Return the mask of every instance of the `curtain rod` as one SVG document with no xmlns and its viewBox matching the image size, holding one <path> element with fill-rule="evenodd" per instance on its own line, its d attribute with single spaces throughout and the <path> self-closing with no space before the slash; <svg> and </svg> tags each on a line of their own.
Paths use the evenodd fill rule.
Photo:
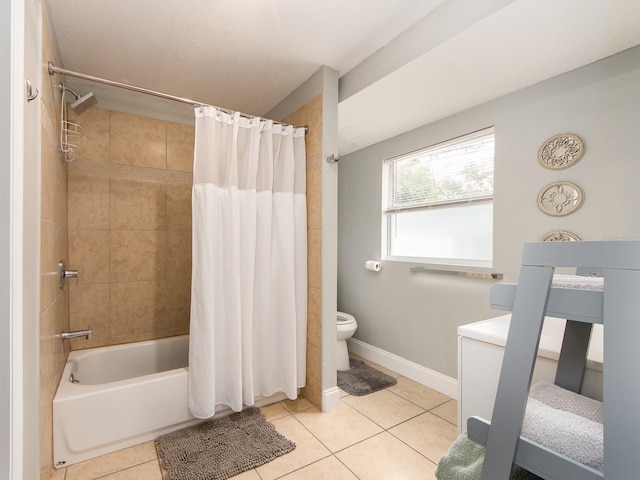
<svg viewBox="0 0 640 480">
<path fill-rule="evenodd" d="M 237 112 L 221 107 L 213 106 L 186 98 L 176 96 L 144 88 L 132 85 L 114 81 L 81 73 L 68 70 L 55 66 L 50 60 L 48 63 L 48 71 L 49 75 L 59 74 L 78 78 L 97 83 L 105 84 L 111 86 L 135 92 L 170 100 L 195 107 L 202 106 L 210 106 L 229 114 L 233 114 Z M 242 113 L 239 114 L 245 118 L 255 118 L 255 116 Z M 295 127 L 295 128 L 305 128 L 305 134 L 309 132 L 309 126 L 305 125 L 302 127 Z M 289 125 L 282 122 L 274 121 L 274 123 L 284 125 Z"/>
</svg>

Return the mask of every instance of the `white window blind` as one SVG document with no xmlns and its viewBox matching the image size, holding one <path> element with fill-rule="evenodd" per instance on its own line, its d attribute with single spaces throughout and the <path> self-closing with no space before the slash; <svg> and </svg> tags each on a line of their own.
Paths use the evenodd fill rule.
<svg viewBox="0 0 640 480">
<path fill-rule="evenodd" d="M 492 199 L 493 192 L 494 128 L 488 128 L 399 157 L 385 161 L 388 183 L 388 198 L 385 213 L 399 212 L 403 210 L 427 208 L 446 204 Z"/>
<path fill-rule="evenodd" d="M 385 259 L 410 259 L 417 262 L 459 265 L 491 266 L 493 246 L 493 211 L 494 131 L 492 127 L 398 157 L 386 160 L 383 165 L 383 214 L 387 220 L 383 222 L 385 245 L 382 253 Z"/>
</svg>

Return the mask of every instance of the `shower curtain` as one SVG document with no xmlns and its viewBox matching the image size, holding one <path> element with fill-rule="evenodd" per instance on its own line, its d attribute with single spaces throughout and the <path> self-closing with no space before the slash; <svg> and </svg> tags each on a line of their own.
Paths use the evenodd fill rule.
<svg viewBox="0 0 640 480">
<path fill-rule="evenodd" d="M 216 405 L 227 405 L 237 412 L 245 405 L 253 405 L 256 397 L 282 392 L 292 399 L 297 397 L 297 388 L 304 386 L 306 370 L 307 279 L 306 188 L 306 167 L 304 129 L 285 126 L 257 118 L 243 118 L 239 113 L 228 114 L 213 107 L 197 107 L 192 199 L 193 205 L 192 274 L 188 405 L 193 416 L 207 419 L 215 414 Z"/>
</svg>

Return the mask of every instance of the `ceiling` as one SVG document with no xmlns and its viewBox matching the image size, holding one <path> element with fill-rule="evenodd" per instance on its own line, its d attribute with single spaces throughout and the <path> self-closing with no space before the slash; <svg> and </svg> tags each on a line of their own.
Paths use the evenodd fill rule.
<svg viewBox="0 0 640 480">
<path fill-rule="evenodd" d="M 103 0 L 48 0 L 64 68 L 256 115 L 264 115 L 325 64 L 340 73 L 339 152 L 345 154 L 640 44 L 640 4 L 639 0 L 423 0 Z M 90 87 L 100 99 L 107 94 Z"/>
</svg>

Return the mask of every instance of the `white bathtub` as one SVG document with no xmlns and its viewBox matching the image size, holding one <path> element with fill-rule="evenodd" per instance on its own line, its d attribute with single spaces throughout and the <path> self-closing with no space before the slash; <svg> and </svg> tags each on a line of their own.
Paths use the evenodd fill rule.
<svg viewBox="0 0 640 480">
<path fill-rule="evenodd" d="M 191 417 L 187 405 L 188 363 L 188 335 L 176 337 L 70 352 L 53 404 L 54 464 L 58 467 L 62 467 L 154 439 L 163 434 L 203 420 Z M 282 394 L 255 401 L 257 407 L 287 398 Z M 78 383 L 71 383 L 71 374 Z M 227 407 L 220 407 L 223 412 Z"/>
</svg>

